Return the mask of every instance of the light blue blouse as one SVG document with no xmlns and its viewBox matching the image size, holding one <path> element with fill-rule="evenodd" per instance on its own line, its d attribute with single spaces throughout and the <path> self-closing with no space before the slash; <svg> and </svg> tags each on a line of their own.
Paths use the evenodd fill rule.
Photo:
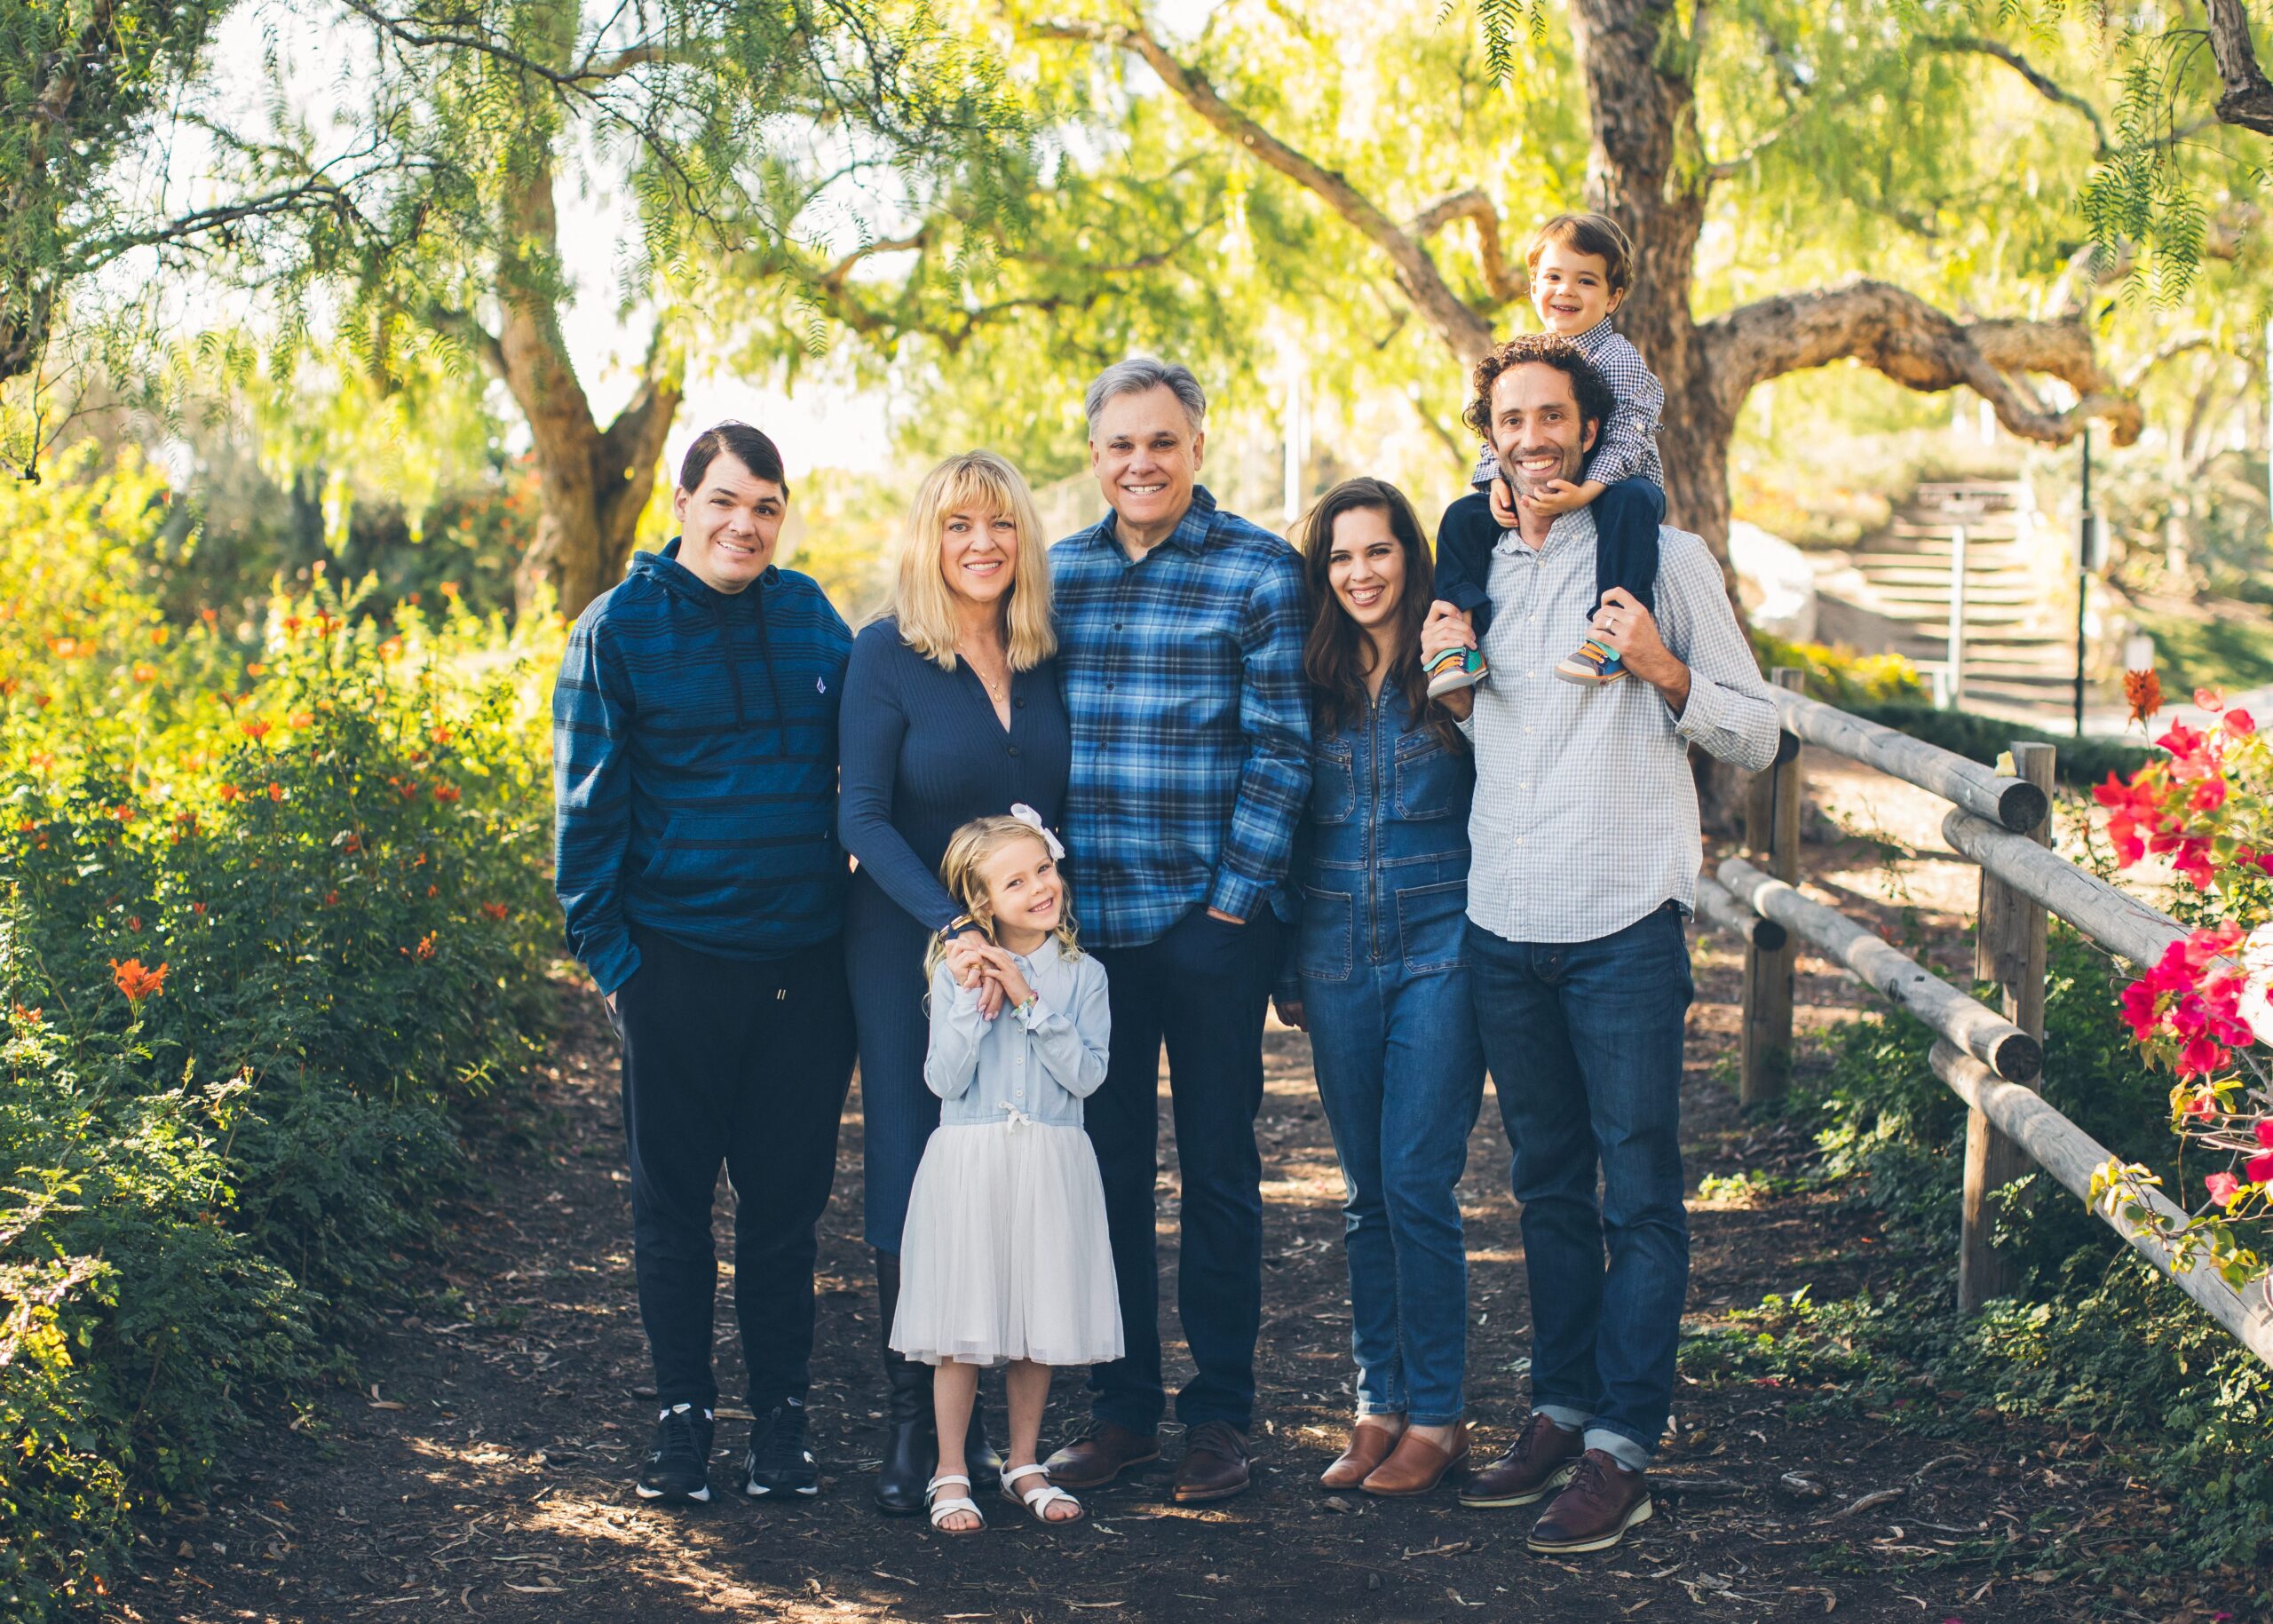
<svg viewBox="0 0 2273 1624">
<path fill-rule="evenodd" d="M 1082 1102 L 1106 1077 L 1111 1024 L 1105 970 L 1092 955 L 1065 956 L 1053 936 L 1029 955 L 1013 955 L 1036 999 L 1025 1011 L 1007 1008 L 992 1022 L 978 1012 L 978 989 L 960 986 L 946 963 L 937 966 L 931 981 L 930 1043 L 924 1071 L 926 1085 L 944 1101 L 940 1121 L 946 1126 L 1026 1121 L 1078 1128 L 1083 1121 Z"/>
</svg>

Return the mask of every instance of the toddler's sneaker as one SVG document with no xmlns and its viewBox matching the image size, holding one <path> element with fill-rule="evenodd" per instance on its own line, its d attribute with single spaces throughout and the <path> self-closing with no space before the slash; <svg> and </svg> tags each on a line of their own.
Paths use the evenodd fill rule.
<svg viewBox="0 0 2273 1624">
<path fill-rule="evenodd" d="M 706 1503 L 712 1498 L 707 1465 L 714 1435 L 713 1412 L 682 1402 L 661 1411 L 650 1456 L 635 1488 L 642 1500 Z"/>
<path fill-rule="evenodd" d="M 745 1494 L 756 1498 L 776 1494 L 816 1495 L 819 1488 L 817 1462 L 809 1446 L 805 1408 L 801 1399 L 789 1398 L 755 1422 L 745 1461 Z"/>
<path fill-rule="evenodd" d="M 1556 669 L 1555 675 L 1564 681 L 1585 685 L 1601 685 L 1626 677 L 1629 673 L 1620 653 L 1589 637 L 1574 654 L 1562 661 Z"/>
<path fill-rule="evenodd" d="M 1425 668 L 1428 679 L 1427 694 L 1432 698 L 1472 686 L 1485 679 L 1489 670 L 1488 663 L 1478 649 L 1455 646 L 1442 650 Z"/>
</svg>

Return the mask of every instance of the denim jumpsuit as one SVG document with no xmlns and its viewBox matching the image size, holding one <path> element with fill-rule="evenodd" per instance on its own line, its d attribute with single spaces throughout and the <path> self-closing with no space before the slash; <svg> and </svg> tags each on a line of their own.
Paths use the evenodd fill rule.
<svg viewBox="0 0 2273 1624">
<path fill-rule="evenodd" d="M 1465 937 L 1473 761 L 1429 723 L 1414 728 L 1398 685 L 1387 682 L 1367 717 L 1320 738 L 1313 747 L 1313 782 L 1295 865 L 1303 896 L 1292 994 L 1303 1003 L 1320 1095 L 1345 1181 L 1345 1248 L 1350 1275 L 1358 1414 L 1403 1414 L 1415 1425 L 1445 1425 L 1461 1416 L 1467 1300 L 1466 1254 L 1455 1189 L 1478 1112 L 1485 1069 L 1471 998 Z"/>
</svg>

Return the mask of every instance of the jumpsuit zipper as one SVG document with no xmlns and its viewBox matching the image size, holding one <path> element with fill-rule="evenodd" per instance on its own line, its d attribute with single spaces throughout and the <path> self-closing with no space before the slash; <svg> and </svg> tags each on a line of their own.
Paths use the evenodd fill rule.
<svg viewBox="0 0 2273 1624">
<path fill-rule="evenodd" d="M 1386 679 L 1382 691 L 1375 697 L 1367 727 L 1370 789 L 1366 825 L 1366 862 L 1367 916 L 1366 931 L 1369 945 L 1368 963 L 1378 964 L 1381 961 L 1377 852 L 1380 813 L 1381 760 L 1380 739 L 1382 703 L 1387 693 Z"/>
</svg>

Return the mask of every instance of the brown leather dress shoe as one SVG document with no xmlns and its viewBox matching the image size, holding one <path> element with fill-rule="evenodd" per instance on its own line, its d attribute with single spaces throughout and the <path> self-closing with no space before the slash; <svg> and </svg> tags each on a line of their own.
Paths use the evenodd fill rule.
<svg viewBox="0 0 2273 1624">
<path fill-rule="evenodd" d="M 1558 1555 L 1607 1549 L 1620 1542 L 1629 1529 L 1650 1518 L 1654 1510 L 1643 1472 L 1627 1470 L 1604 1451 L 1587 1450 L 1572 1481 L 1538 1521 L 1526 1543 L 1532 1551 Z"/>
<path fill-rule="evenodd" d="M 1509 1508 L 1532 1504 L 1571 1481 L 1584 1447 L 1580 1431 L 1565 1431 L 1543 1414 L 1534 1414 L 1525 1431 L 1499 1459 L 1469 1477 L 1460 1493 L 1460 1504 L 1471 1508 Z"/>
<path fill-rule="evenodd" d="M 1247 1491 L 1252 1481 L 1246 1438 L 1227 1423 L 1210 1421 L 1192 1429 L 1187 1438 L 1185 1451 L 1175 1479 L 1171 1498 L 1177 1503 L 1189 1504 L 1224 1500 Z"/>
<path fill-rule="evenodd" d="M 1353 1427 L 1345 1451 L 1321 1474 L 1320 1485 L 1330 1491 L 1355 1488 L 1392 1453 L 1402 1432 L 1382 1424 L 1361 1420 Z"/>
<path fill-rule="evenodd" d="M 1082 1437 L 1053 1454 L 1044 1464 L 1049 1481 L 1060 1487 L 1079 1492 L 1104 1487 L 1126 1470 L 1157 1461 L 1160 1455 L 1156 1433 L 1140 1433 L 1109 1422 L 1094 1421 Z"/>
<path fill-rule="evenodd" d="M 1451 1438 L 1441 1444 L 1421 1436 L 1416 1430 L 1408 1430 L 1387 1460 L 1364 1480 L 1360 1486 L 1366 1493 L 1389 1497 L 1422 1495 L 1434 1489 L 1449 1471 L 1465 1462 L 1469 1451 L 1469 1438 L 1464 1424 L 1457 1424 Z"/>
</svg>

